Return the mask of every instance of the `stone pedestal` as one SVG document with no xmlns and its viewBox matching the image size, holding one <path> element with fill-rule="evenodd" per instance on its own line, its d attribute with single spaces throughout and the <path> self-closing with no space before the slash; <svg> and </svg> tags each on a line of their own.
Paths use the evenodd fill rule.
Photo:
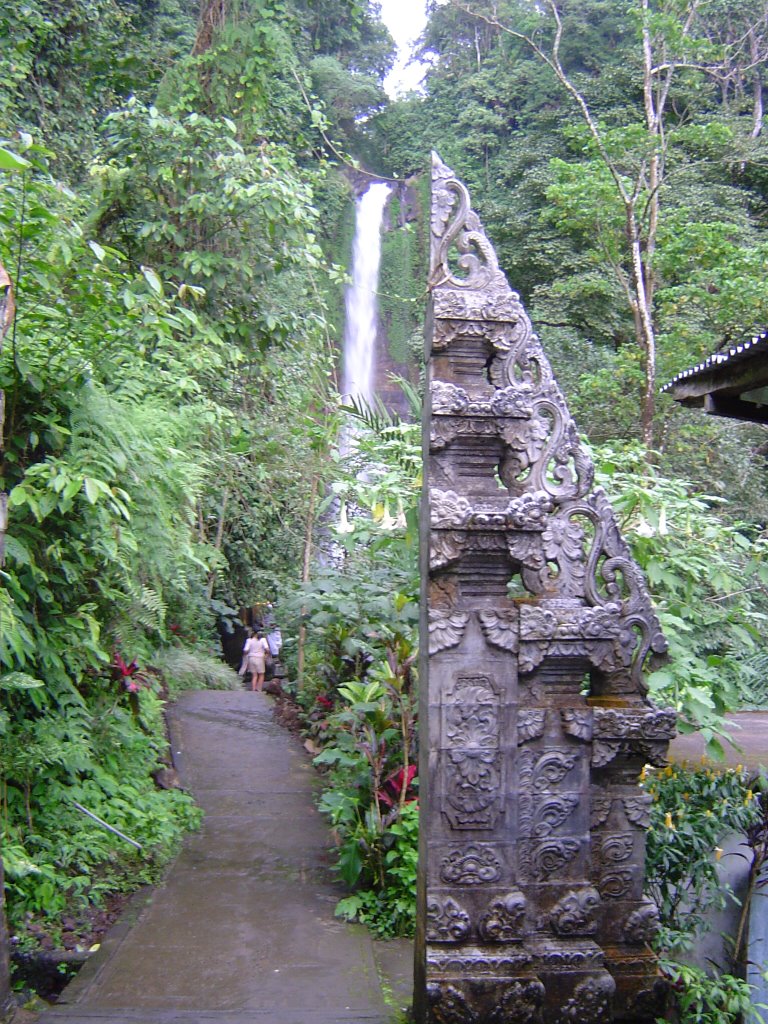
<svg viewBox="0 0 768 1024">
<path fill-rule="evenodd" d="M 604 493 L 593 487 L 593 468 L 519 297 L 509 288 L 461 182 L 435 157 L 433 167 L 430 280 L 432 315 L 428 341 L 430 384 L 425 430 L 427 472 L 423 521 L 423 590 L 421 753 L 422 814 L 415 1008 L 419 1024 L 556 1024 L 654 1020 L 664 998 L 648 943 L 657 925 L 656 909 L 641 895 L 648 798 L 636 785 L 643 763 L 662 763 L 676 716 L 647 703 L 642 672 L 647 659 L 662 657 L 666 647 L 639 569 L 631 558 Z"/>
</svg>

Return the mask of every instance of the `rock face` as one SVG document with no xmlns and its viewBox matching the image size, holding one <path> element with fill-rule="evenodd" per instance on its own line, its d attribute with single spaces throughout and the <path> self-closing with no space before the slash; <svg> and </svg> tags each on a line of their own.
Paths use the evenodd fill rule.
<svg viewBox="0 0 768 1024">
<path fill-rule="evenodd" d="M 662 763 L 675 728 L 674 711 L 657 709 L 644 696 L 643 667 L 667 648 L 640 572 L 631 557 L 604 492 L 593 486 L 593 468 L 520 299 L 510 290 L 462 183 L 434 156 L 431 219 L 430 287 L 432 312 L 428 341 L 430 400 L 425 415 L 425 449 L 428 465 L 423 520 L 423 628 L 422 703 L 422 812 L 416 976 L 416 1013 L 419 1024 L 589 1024 L 612 1021 L 654 1021 L 664 997 L 648 942 L 657 926 L 656 908 L 641 895 L 649 798 L 636 785 L 643 763 Z"/>
</svg>

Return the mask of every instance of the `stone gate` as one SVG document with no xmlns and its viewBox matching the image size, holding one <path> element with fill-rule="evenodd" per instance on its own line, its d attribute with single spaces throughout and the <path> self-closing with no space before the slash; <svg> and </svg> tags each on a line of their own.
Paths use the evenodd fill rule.
<svg viewBox="0 0 768 1024">
<path fill-rule="evenodd" d="M 433 159 L 430 263 L 431 321 L 428 332 L 429 396 L 425 418 L 426 482 L 423 523 L 423 639 L 421 730 L 422 814 L 415 1003 L 419 1024 L 566 1024 L 654 1020 L 664 996 L 649 943 L 657 926 L 657 909 L 641 895 L 649 798 L 636 784 L 644 762 L 662 763 L 676 724 L 674 711 L 656 709 L 645 697 L 642 670 L 667 648 L 639 569 L 633 561 L 604 492 L 593 486 L 593 467 L 518 295 L 510 290 L 464 187 L 435 155 Z"/>
</svg>

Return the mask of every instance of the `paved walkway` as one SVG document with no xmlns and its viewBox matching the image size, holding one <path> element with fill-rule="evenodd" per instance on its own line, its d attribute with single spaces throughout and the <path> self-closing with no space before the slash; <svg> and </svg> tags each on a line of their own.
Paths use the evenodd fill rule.
<svg viewBox="0 0 768 1024">
<path fill-rule="evenodd" d="M 768 713 L 762 711 L 733 712 L 727 716 L 726 725 L 734 743 L 724 742 L 725 763 L 733 767 L 741 763 L 751 769 L 768 768 Z M 677 736 L 670 746 L 670 757 L 677 762 L 686 761 L 697 765 L 704 753 L 705 744 L 699 732 Z"/>
<path fill-rule="evenodd" d="M 334 919 L 334 906 L 342 892 L 329 870 L 330 836 L 311 799 L 315 775 L 299 742 L 274 723 L 269 698 L 260 693 L 208 691 L 184 694 L 172 714 L 174 752 L 183 782 L 206 811 L 203 829 L 188 838 L 165 883 L 123 919 L 65 992 L 60 1003 L 41 1017 L 41 1024 L 257 1024 L 338 1024 L 355 1021 L 388 1024 L 396 1018 L 396 1006 L 406 1004 L 411 957 L 409 942 L 373 943 L 366 930 Z M 396 993 L 387 1004 L 383 993 L 392 987 Z"/>
</svg>

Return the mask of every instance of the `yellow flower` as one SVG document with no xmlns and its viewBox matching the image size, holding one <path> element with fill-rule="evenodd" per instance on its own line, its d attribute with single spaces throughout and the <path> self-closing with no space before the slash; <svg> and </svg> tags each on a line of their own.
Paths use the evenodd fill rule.
<svg viewBox="0 0 768 1024">
<path fill-rule="evenodd" d="M 741 763 L 737 764 L 737 765 L 735 770 L 737 774 L 741 774 L 743 770 L 743 765 Z"/>
<path fill-rule="evenodd" d="M 644 782 L 646 779 L 648 774 L 647 769 L 647 765 L 644 765 L 639 777 L 639 782 Z"/>
<path fill-rule="evenodd" d="M 753 791 L 750 789 L 748 789 L 745 796 L 744 805 L 748 805 L 754 797 Z"/>
<path fill-rule="evenodd" d="M 672 820 L 672 814 L 668 811 L 665 815 L 665 826 L 669 829 L 675 831 L 675 826 Z"/>
<path fill-rule="evenodd" d="M 711 817 L 712 815 L 712 811 L 708 809 L 705 812 L 705 816 L 707 817 Z"/>
<path fill-rule="evenodd" d="M 673 770 L 670 764 L 665 769 L 664 773 L 668 779 L 669 778 L 673 775 Z"/>
</svg>

